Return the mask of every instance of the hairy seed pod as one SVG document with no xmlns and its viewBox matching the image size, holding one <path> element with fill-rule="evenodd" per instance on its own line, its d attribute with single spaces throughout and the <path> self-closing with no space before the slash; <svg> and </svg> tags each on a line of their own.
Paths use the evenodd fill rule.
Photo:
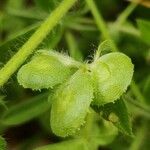
<svg viewBox="0 0 150 150">
<path fill-rule="evenodd" d="M 96 61 L 91 64 L 91 68 L 93 80 L 94 81 L 95 93 L 94 103 L 98 105 L 100 105 L 111 102 L 118 99 L 127 89 L 131 81 L 133 74 L 133 69 L 134 67 L 132 63 L 130 58 L 124 54 L 119 52 L 112 52 L 101 57 Z"/>
<path fill-rule="evenodd" d="M 84 120 L 88 111 L 89 111 L 89 107 L 93 97 L 93 85 L 91 81 L 91 77 L 89 72 L 85 69 L 79 69 L 69 80 L 57 90 L 55 95 L 54 96 L 51 112 L 51 127 L 53 132 L 57 135 L 63 137 L 67 136 L 72 135 L 78 130 L 80 129 L 80 127 L 84 122 Z"/>
<path fill-rule="evenodd" d="M 74 71 L 69 67 L 68 66 L 66 62 L 66 64 L 61 61 L 60 61 L 59 57 L 56 56 L 58 55 L 53 52 L 43 51 L 41 50 L 34 56 L 30 62 L 21 67 L 21 68 L 18 73 L 17 78 L 19 83 L 25 88 L 30 88 L 34 90 L 39 90 L 45 88 L 51 88 L 56 85 L 62 83 L 72 75 L 72 71 Z"/>
</svg>

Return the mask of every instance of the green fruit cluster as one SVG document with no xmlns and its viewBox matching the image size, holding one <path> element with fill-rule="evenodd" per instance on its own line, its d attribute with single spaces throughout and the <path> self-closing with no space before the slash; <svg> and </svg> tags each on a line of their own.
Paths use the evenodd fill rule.
<svg viewBox="0 0 150 150">
<path fill-rule="evenodd" d="M 120 98 L 120 97 L 127 89 L 132 79 L 134 66 L 133 65 L 130 58 L 124 54 L 119 52 L 112 52 L 104 55 L 100 57 L 91 63 L 90 64 L 82 63 L 77 62 L 71 58 L 55 52 L 43 50 L 39 50 L 29 63 L 25 64 L 19 71 L 17 77 L 20 84 L 25 88 L 30 88 L 34 90 L 40 90 L 46 88 L 50 88 L 57 87 L 52 97 L 52 102 L 50 120 L 52 131 L 57 135 L 63 137 L 73 135 L 84 123 L 85 118 L 89 110 L 91 102 L 94 105 L 103 105 L 114 101 Z"/>
</svg>

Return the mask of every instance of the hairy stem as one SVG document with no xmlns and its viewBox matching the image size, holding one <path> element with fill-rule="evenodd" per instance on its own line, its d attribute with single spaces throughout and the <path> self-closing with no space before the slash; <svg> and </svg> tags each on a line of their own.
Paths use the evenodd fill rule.
<svg viewBox="0 0 150 150">
<path fill-rule="evenodd" d="M 74 4 L 76 0 L 63 0 L 60 4 L 49 16 L 42 24 L 37 30 L 29 39 L 19 50 L 7 63 L 0 71 L 0 87 L 2 87 L 7 81 L 10 77 L 21 65 L 26 59 L 28 56 L 32 54 L 35 49 L 43 40 L 52 29 L 58 24 L 60 20 L 73 5 Z"/>
</svg>

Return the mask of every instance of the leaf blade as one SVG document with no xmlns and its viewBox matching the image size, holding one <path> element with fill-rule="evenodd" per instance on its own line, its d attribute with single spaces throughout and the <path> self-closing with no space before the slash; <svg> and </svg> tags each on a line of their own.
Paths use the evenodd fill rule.
<svg viewBox="0 0 150 150">
<path fill-rule="evenodd" d="M 126 134 L 127 135 L 133 136 L 132 129 L 131 121 L 129 116 L 127 108 L 123 100 L 124 99 L 120 99 L 118 100 L 113 103 L 109 103 L 104 105 L 105 106 L 97 107 L 93 106 L 96 111 L 100 112 L 101 115 L 102 113 L 102 117 L 107 120 L 112 122 L 121 132 Z"/>
</svg>

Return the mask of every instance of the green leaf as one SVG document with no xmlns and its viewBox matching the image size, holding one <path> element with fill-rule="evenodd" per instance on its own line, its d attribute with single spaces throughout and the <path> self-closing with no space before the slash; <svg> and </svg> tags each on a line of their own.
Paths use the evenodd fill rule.
<svg viewBox="0 0 150 150">
<path fill-rule="evenodd" d="M 34 150 L 67 150 L 65 149 L 70 150 L 88 150 L 87 145 L 85 141 L 81 139 L 76 139 L 78 140 L 70 140 L 54 144 L 47 145 L 42 147 L 37 148 Z"/>
<path fill-rule="evenodd" d="M 97 59 L 101 56 L 103 55 L 114 51 L 112 48 L 112 44 L 111 40 L 107 40 L 103 41 L 103 42 L 99 44 L 98 49 L 96 52 L 95 59 Z"/>
<path fill-rule="evenodd" d="M 103 52 L 108 52 L 106 53 L 111 52 L 113 51 L 112 48 L 111 44 L 111 40 L 107 40 L 103 41 L 100 45 L 99 44 L 98 51 Z"/>
<path fill-rule="evenodd" d="M 100 112 L 100 113 L 104 118 L 105 119 L 111 122 L 122 132 L 128 135 L 133 135 L 132 130 L 130 118 L 128 112 L 128 111 L 124 102 L 122 99 L 120 99 L 114 102 L 115 103 L 111 103 L 105 104 L 106 105 L 100 107 L 94 106 L 94 109 L 99 112 Z"/>
<path fill-rule="evenodd" d="M 75 134 L 76 131 L 80 129 L 81 125 L 85 124 L 84 123 L 84 120 L 89 110 L 89 107 L 93 97 L 93 88 L 91 80 L 91 77 L 88 71 L 88 70 L 81 68 L 83 69 L 78 70 L 66 83 L 59 88 L 54 96 L 51 112 L 51 117 L 50 119 L 52 131 L 57 135 L 63 137 Z"/>
<path fill-rule="evenodd" d="M 0 45 L 0 62 L 7 62 L 10 57 L 18 50 L 18 48 L 22 46 L 25 41 L 26 43 L 26 41 L 31 35 L 39 25 L 39 23 L 35 23 L 37 24 L 32 25 L 28 27 L 27 27 L 19 32 L 16 33 L 9 37 L 5 42 Z M 50 49 L 54 48 L 61 39 L 63 33 L 63 29 L 62 26 L 58 25 L 60 26 L 55 27 L 53 31 L 49 34 L 48 35 L 38 47 L 38 49 L 40 49 L 45 48 Z"/>
<path fill-rule="evenodd" d="M 16 125 L 24 123 L 36 117 L 45 112 L 49 109 L 50 106 L 48 102 L 47 101 L 48 94 L 46 93 L 47 94 L 42 94 L 25 101 L 26 102 L 23 102 L 14 106 L 10 107 L 7 111 L 5 111 L 2 118 L 1 119 L 2 124 L 7 125 Z"/>
<path fill-rule="evenodd" d="M 141 33 L 141 36 L 143 40 L 144 41 L 148 44 L 150 45 L 150 21 L 146 20 L 142 20 L 140 19 L 138 20 L 137 21 L 137 22 L 139 29 Z"/>
<path fill-rule="evenodd" d="M 0 62 L 7 62 L 11 55 L 17 51 L 19 47 L 23 46 L 22 45 L 30 36 L 35 30 L 39 25 L 39 23 L 38 23 L 24 29 L 10 37 L 9 39 L 0 45 Z"/>
<path fill-rule="evenodd" d="M 6 150 L 6 143 L 5 139 L 1 136 L 0 137 L 0 150 Z"/>
</svg>

